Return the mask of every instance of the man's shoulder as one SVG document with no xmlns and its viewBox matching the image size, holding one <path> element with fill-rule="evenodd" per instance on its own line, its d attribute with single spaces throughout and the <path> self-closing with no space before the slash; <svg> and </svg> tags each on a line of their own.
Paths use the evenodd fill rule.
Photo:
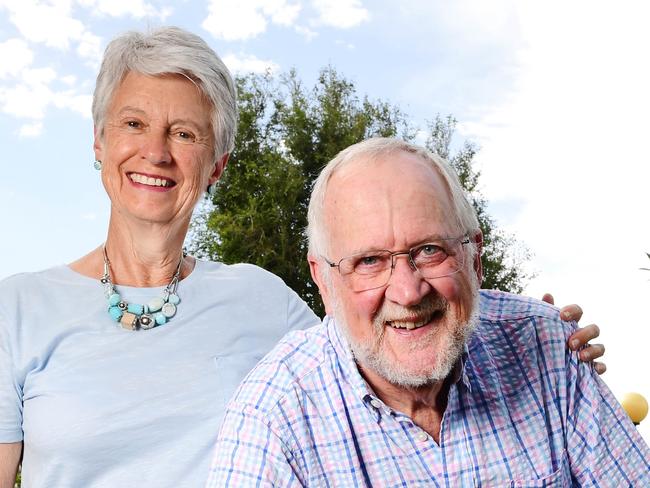
<svg viewBox="0 0 650 488">
<path fill-rule="evenodd" d="M 544 302 L 530 298 L 492 290 L 481 290 L 480 295 L 480 321 L 468 343 L 469 363 L 474 375 L 482 381 L 494 381 L 499 384 L 502 394 L 514 393 L 533 381 L 541 380 L 543 375 L 564 375 L 570 359 L 566 344 L 569 335 L 575 327 L 574 323 L 560 321 L 558 309 Z"/>
<path fill-rule="evenodd" d="M 329 338 L 327 324 L 320 324 L 304 330 L 296 330 L 288 333 L 255 367 L 244 379 L 230 403 L 229 408 L 245 409 L 251 407 L 262 413 L 269 413 L 289 397 L 294 398 L 297 392 L 309 390 L 313 382 L 313 377 L 319 375 L 323 368 L 327 368 L 328 358 L 335 353 Z"/>
<path fill-rule="evenodd" d="M 568 336 L 576 326 L 574 322 L 565 322 L 560 319 L 558 308 L 545 302 L 532 298 L 495 290 L 480 290 L 480 320 L 479 329 L 483 336 L 487 339 L 508 333 L 525 340 L 530 339 L 532 335 L 559 336 Z"/>
<path fill-rule="evenodd" d="M 493 321 L 501 321 L 516 320 L 532 316 L 537 316 L 549 319 L 559 319 L 559 314 L 557 308 L 543 301 L 521 295 L 495 290 L 480 290 L 480 313 L 481 319 Z"/>
</svg>

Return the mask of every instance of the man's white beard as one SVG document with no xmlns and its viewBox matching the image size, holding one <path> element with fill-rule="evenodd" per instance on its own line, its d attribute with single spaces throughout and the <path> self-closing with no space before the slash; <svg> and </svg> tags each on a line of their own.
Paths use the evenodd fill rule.
<svg viewBox="0 0 650 488">
<path fill-rule="evenodd" d="M 375 372 L 393 385 L 410 388 L 418 388 L 445 380 L 463 352 L 465 344 L 479 322 L 479 305 L 478 280 L 474 277 L 471 285 L 472 295 L 468 317 L 464 321 L 452 314 L 444 297 L 428 295 L 416 307 L 402 307 L 391 305 L 389 311 L 379 310 L 373 321 L 374 340 L 365 342 L 355 341 L 345 320 L 337 296 L 334 305 L 334 316 L 337 324 L 349 343 L 355 359 L 358 364 Z M 407 316 L 431 314 L 437 310 L 444 310 L 444 322 L 433 326 L 427 334 L 411 344 L 411 353 L 430 346 L 433 341 L 437 343 L 435 356 L 431 357 L 431 364 L 424 365 L 417 371 L 408 371 L 399 363 L 387 357 L 381 346 L 385 332 L 385 317 Z"/>
</svg>

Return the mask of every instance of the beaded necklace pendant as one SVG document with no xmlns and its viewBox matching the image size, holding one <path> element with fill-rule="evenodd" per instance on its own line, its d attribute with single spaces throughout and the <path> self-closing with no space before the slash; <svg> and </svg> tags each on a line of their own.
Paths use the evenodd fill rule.
<svg viewBox="0 0 650 488">
<path fill-rule="evenodd" d="M 119 322 L 123 328 L 130 330 L 147 330 L 167 323 L 176 313 L 180 298 L 176 292 L 178 284 L 182 262 L 186 254 L 183 252 L 172 280 L 165 288 L 161 297 L 154 298 L 145 305 L 126 302 L 116 290 L 110 276 L 110 262 L 104 245 L 103 249 L 104 265 L 104 273 L 100 280 L 104 287 L 105 295 L 108 301 L 108 314 L 115 322 Z"/>
</svg>

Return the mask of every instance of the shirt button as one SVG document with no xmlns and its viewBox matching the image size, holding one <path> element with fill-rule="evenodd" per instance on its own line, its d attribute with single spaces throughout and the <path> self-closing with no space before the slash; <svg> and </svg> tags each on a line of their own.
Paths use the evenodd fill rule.
<svg viewBox="0 0 650 488">
<path fill-rule="evenodd" d="M 420 442 L 424 442 L 428 440 L 429 439 L 429 435 L 424 431 L 420 430 L 415 436 L 416 440 Z"/>
<path fill-rule="evenodd" d="M 373 398 L 370 402 L 371 406 L 375 408 L 375 409 L 379 409 L 381 407 L 381 403 L 376 399 Z"/>
</svg>

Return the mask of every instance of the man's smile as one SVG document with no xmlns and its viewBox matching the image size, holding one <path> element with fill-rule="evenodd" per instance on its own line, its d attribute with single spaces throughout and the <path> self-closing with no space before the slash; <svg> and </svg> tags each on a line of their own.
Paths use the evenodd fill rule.
<svg viewBox="0 0 650 488">
<path fill-rule="evenodd" d="M 438 310 L 426 316 L 415 317 L 407 317 L 385 321 L 384 324 L 395 329 L 405 329 L 412 330 L 417 329 L 432 322 L 433 321 L 442 317 L 442 310 Z"/>
</svg>

